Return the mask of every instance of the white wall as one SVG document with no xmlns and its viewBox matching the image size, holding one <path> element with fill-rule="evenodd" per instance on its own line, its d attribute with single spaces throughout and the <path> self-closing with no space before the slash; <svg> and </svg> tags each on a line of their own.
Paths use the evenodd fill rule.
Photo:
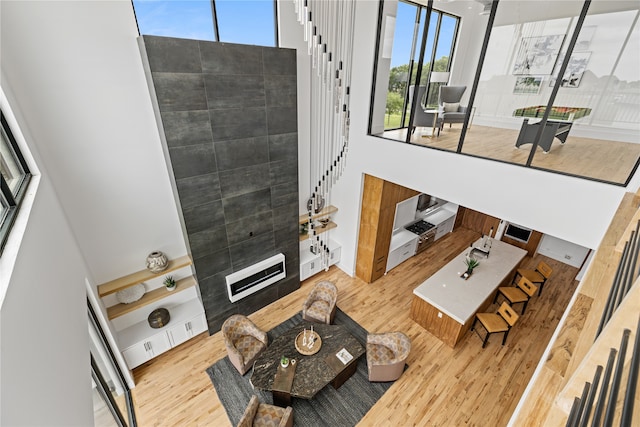
<svg viewBox="0 0 640 427">
<path fill-rule="evenodd" d="M 33 141 L 24 116 L 17 108 L 17 102 L 8 88 L 8 83 L 3 74 L 1 78 L 0 104 L 33 176 L 4 251 L 0 260 L 0 287 L 4 292 L 0 310 L 0 425 L 15 426 L 26 425 L 71 426 L 84 426 L 93 424 L 89 354 L 88 322 L 83 282 L 88 272 L 50 181 L 45 167 L 34 147 L 28 147 L 25 141 Z"/>
<path fill-rule="evenodd" d="M 44 177 L 40 185 L 14 269 L 10 285 L 0 312 L 0 426 L 88 426 L 93 424 L 89 354 L 88 325 L 84 281 L 86 273 L 81 255 L 50 182 Z"/>
<path fill-rule="evenodd" d="M 157 248 L 174 257 L 186 254 L 186 249 L 170 184 L 136 40 L 137 32 L 131 1 L 81 1 L 0 1 L 0 64 L 2 68 L 2 87 L 10 89 L 20 124 L 29 131 L 27 139 L 41 169 L 43 177 L 23 243 L 19 250 L 0 317 L 2 393 L 0 425 L 92 425 L 85 279 L 94 285 L 143 268 L 146 255 Z M 9 277 L 0 277 L 3 284 Z"/>
<path fill-rule="evenodd" d="M 585 247 L 597 247 L 624 193 L 625 188 L 535 170 L 512 165 L 375 138 L 366 135 L 371 84 L 371 66 L 374 54 L 377 17 L 377 2 L 358 2 L 355 37 L 354 75 L 351 106 L 352 118 L 350 148 L 346 173 L 334 190 L 333 203 L 341 209 L 335 216 L 338 227 L 331 236 L 343 245 L 340 267 L 350 274 L 354 272 L 363 173 L 368 173 L 494 216 L 512 221 Z"/>
<path fill-rule="evenodd" d="M 586 258 L 589 253 L 589 249 L 545 234 L 542 238 L 538 247 L 538 253 L 572 266 L 577 268 L 581 267 Z"/>
<path fill-rule="evenodd" d="M 299 194 L 299 210 L 301 214 L 306 212 L 306 202 L 311 194 L 310 176 L 309 172 L 310 160 L 310 127 L 311 121 L 310 104 L 308 95 L 311 82 L 311 65 L 307 51 L 307 44 L 304 40 L 303 26 L 298 22 L 293 3 L 287 0 L 278 2 L 279 32 L 280 47 L 293 49 L 297 49 L 297 89 L 298 97 L 297 101 L 298 131 L 298 170 L 299 180 L 298 184 Z"/>
<path fill-rule="evenodd" d="M 170 257 L 182 256 L 187 252 L 182 234 L 136 40 L 137 32 L 131 1 L 46 1 L 40 2 L 2 1 L 2 66 L 13 92 L 30 124 L 35 143 L 47 166 L 52 181 L 95 282 L 100 283 L 144 268 L 146 256 L 153 250 L 162 250 Z"/>
</svg>

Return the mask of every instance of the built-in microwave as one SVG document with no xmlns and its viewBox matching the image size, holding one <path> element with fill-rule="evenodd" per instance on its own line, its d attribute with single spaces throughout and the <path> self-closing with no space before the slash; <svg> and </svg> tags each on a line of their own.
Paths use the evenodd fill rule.
<svg viewBox="0 0 640 427">
<path fill-rule="evenodd" d="M 531 235 L 532 230 L 512 223 L 508 223 L 505 230 L 504 235 L 510 238 L 524 243 L 528 242 Z"/>
</svg>

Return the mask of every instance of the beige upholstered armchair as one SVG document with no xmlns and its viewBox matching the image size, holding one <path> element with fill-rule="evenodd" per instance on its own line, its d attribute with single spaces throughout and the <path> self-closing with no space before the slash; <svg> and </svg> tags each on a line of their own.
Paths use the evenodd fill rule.
<svg viewBox="0 0 640 427">
<path fill-rule="evenodd" d="M 284 408 L 264 403 L 260 403 L 256 395 L 253 395 L 237 427 L 267 426 L 280 427 L 293 427 L 293 416 L 291 407 Z"/>
<path fill-rule="evenodd" d="M 222 331 L 229 358 L 232 363 L 243 376 L 254 362 L 261 352 L 265 350 L 268 344 L 268 338 L 266 333 L 258 328 L 254 323 L 245 316 L 238 314 L 229 317 L 222 325 Z"/>
<path fill-rule="evenodd" d="M 302 312 L 303 319 L 310 321 L 322 323 L 331 324 L 335 315 L 337 298 L 337 288 L 332 282 L 326 281 L 321 281 L 315 285 L 304 304 Z"/>
<path fill-rule="evenodd" d="M 409 338 L 402 332 L 390 332 L 379 334 L 368 334 L 367 339 L 366 351 L 369 376 L 369 381 L 394 381 L 400 377 L 404 369 L 405 362 L 410 352 L 411 342 Z"/>
</svg>

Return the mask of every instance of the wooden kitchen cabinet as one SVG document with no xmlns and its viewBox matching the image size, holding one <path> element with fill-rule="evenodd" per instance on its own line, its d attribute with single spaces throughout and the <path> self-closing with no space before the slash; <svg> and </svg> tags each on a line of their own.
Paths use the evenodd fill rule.
<svg viewBox="0 0 640 427">
<path fill-rule="evenodd" d="M 393 228 L 396 204 L 411 197 L 416 196 L 419 192 L 384 180 L 370 175 L 365 174 L 364 179 L 358 246 L 356 264 L 356 276 L 369 284 L 384 275 L 386 271 L 389 250 Z"/>
</svg>

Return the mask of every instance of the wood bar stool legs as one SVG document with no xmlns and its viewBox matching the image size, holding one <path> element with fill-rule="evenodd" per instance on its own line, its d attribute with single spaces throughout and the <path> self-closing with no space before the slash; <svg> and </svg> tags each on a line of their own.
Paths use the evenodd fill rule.
<svg viewBox="0 0 640 427">
<path fill-rule="evenodd" d="M 513 307 L 514 304 L 522 303 L 523 305 L 521 314 L 524 314 L 529 300 L 533 297 L 538 289 L 532 282 L 525 277 L 523 275 L 518 282 L 516 287 L 512 287 L 508 286 L 499 288 L 494 299 L 494 303 L 497 302 L 499 296 L 502 295 L 506 301 L 508 301 L 509 305 Z"/>
<path fill-rule="evenodd" d="M 543 261 L 540 261 L 534 270 L 525 269 L 519 268 L 514 276 L 512 284 L 516 284 L 519 277 L 525 277 L 531 282 L 538 286 L 538 295 L 541 295 L 542 289 L 547 280 L 552 274 L 553 270 L 550 266 Z"/>
<path fill-rule="evenodd" d="M 472 331 L 476 330 L 476 334 L 483 340 L 482 348 L 485 347 L 489 337 L 489 335 L 496 333 L 503 333 L 502 345 L 504 345 L 507 339 L 508 333 L 511 328 L 517 321 L 519 317 L 517 313 L 504 301 L 496 313 L 477 313 L 471 328 Z M 476 327 L 476 322 L 480 322 L 487 333 L 483 339 Z"/>
</svg>

